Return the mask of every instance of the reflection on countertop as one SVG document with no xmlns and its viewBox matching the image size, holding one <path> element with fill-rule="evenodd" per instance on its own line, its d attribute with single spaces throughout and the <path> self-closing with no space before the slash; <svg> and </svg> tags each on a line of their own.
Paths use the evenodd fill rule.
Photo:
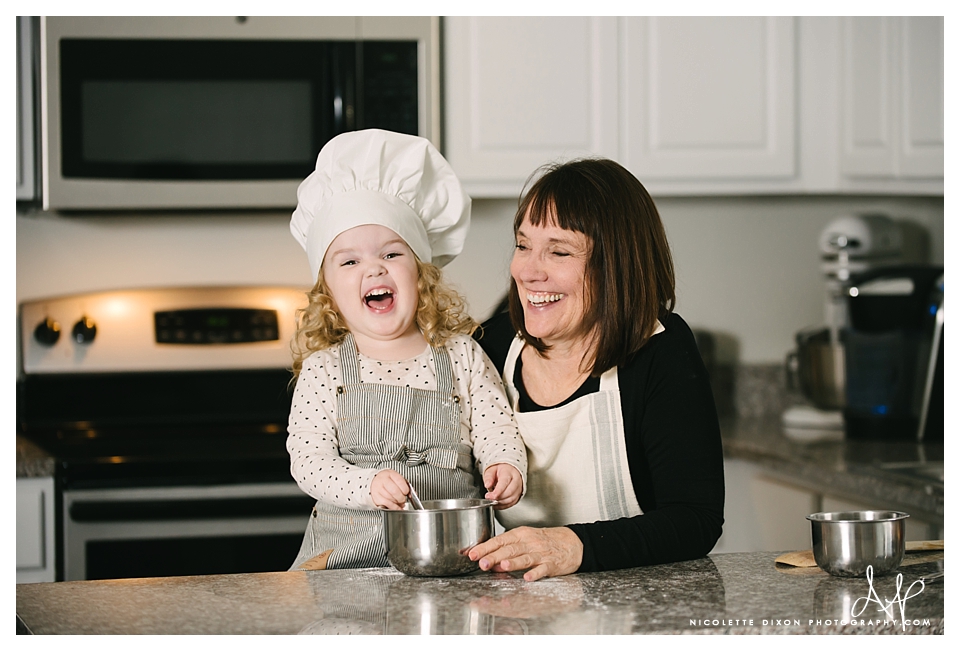
<svg viewBox="0 0 960 651">
<path fill-rule="evenodd" d="M 526 583 L 518 575 L 477 573 L 456 578 L 412 578 L 389 568 L 119 580 L 18 585 L 16 595 L 17 624 L 33 633 L 98 634 L 603 634 L 686 633 L 700 634 L 839 633 L 943 633 L 943 582 L 915 583 L 920 577 L 942 569 L 942 551 L 901 568 L 901 597 L 913 586 L 904 604 L 905 626 L 897 606 L 888 616 L 865 597 L 872 593 L 867 579 L 839 579 L 817 571 L 794 575 L 775 564 L 776 552 L 717 554 L 697 560 L 643 568 L 569 576 Z M 897 574 L 873 579 L 873 592 L 884 600 L 896 597 Z"/>
<path fill-rule="evenodd" d="M 779 416 L 731 419 L 721 422 L 724 456 L 758 463 L 772 474 L 796 484 L 817 491 L 825 491 L 854 500 L 885 504 L 942 525 L 944 517 L 944 484 L 942 476 L 944 449 L 943 443 L 920 444 L 908 441 L 828 440 L 803 443 L 784 435 Z"/>
</svg>

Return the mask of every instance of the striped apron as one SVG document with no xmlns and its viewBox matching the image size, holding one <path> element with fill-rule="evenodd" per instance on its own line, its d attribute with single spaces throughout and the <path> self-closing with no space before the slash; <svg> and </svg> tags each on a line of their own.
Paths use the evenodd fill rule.
<svg viewBox="0 0 960 651">
<path fill-rule="evenodd" d="M 437 390 L 361 382 L 358 352 L 352 335 L 348 335 L 339 350 L 342 385 L 336 388 L 337 433 L 341 458 L 361 468 L 391 469 L 403 475 L 413 486 L 422 500 L 482 497 L 482 481 L 474 465 L 471 447 L 462 442 L 460 397 L 454 392 L 451 362 L 445 347 L 430 347 L 437 378 Z M 383 531 L 383 513 L 379 510 L 347 509 L 318 501 L 311 514 L 299 554 L 291 569 L 335 569 L 388 566 Z"/>
<path fill-rule="evenodd" d="M 528 452 L 528 482 L 525 497 L 512 508 L 497 512 L 497 518 L 506 529 L 523 525 L 549 527 L 630 517 L 642 514 L 632 484 L 627 457 L 617 369 L 613 367 L 601 376 L 599 392 L 586 395 L 559 407 L 533 412 L 519 412 L 519 394 L 513 380 L 517 361 L 525 342 L 518 337 L 513 340 L 506 359 L 503 375 L 506 390 Z"/>
</svg>

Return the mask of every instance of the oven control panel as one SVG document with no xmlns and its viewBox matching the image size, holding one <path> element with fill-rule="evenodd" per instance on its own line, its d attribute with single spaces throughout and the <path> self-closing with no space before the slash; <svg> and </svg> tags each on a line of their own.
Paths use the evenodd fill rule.
<svg viewBox="0 0 960 651">
<path fill-rule="evenodd" d="M 306 305 L 306 288 L 272 286 L 268 287 L 226 287 L 120 290 L 54 298 L 23 303 L 19 307 L 19 340 L 23 373 L 69 373 L 183 370 L 222 370 L 238 368 L 290 368 L 292 361 L 289 344 L 295 333 L 296 311 Z"/>
<path fill-rule="evenodd" d="M 278 320 L 276 310 L 241 308 L 200 308 L 182 310 L 155 312 L 155 334 L 157 343 L 176 344 L 236 344 L 261 341 L 276 341 L 278 337 Z"/>
</svg>

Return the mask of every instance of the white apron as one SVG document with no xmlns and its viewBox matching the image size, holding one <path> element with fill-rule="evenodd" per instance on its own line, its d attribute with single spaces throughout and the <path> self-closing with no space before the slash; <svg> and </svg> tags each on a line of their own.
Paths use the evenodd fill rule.
<svg viewBox="0 0 960 651">
<path fill-rule="evenodd" d="M 503 375 L 507 395 L 514 410 L 528 452 L 528 486 L 525 496 L 512 508 L 497 512 L 497 519 L 508 529 L 523 525 L 545 527 L 610 520 L 642 514 L 631 480 L 627 457 L 617 369 L 613 367 L 601 376 L 599 392 L 583 396 L 563 406 L 535 412 L 518 412 L 519 394 L 513 382 L 517 360 L 525 343 L 518 336 L 512 343 L 506 359 Z"/>
</svg>

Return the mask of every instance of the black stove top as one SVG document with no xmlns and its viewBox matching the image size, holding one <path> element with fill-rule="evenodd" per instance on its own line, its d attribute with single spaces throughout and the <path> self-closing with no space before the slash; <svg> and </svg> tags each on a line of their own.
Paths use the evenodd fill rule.
<svg viewBox="0 0 960 651">
<path fill-rule="evenodd" d="M 273 482 L 291 480 L 285 442 L 290 400 L 288 370 L 129 374 L 32 376 L 18 383 L 18 431 L 57 459 L 57 479 L 64 488 Z"/>
</svg>

